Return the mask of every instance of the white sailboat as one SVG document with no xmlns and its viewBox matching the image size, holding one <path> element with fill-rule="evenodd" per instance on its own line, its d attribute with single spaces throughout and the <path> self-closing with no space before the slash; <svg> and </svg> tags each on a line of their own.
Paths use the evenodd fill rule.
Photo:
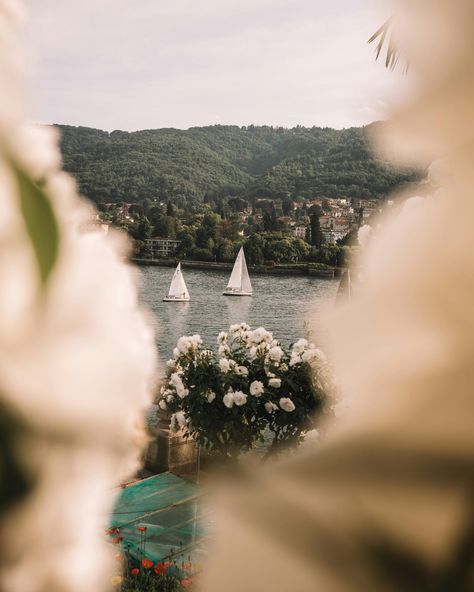
<svg viewBox="0 0 474 592">
<path fill-rule="evenodd" d="M 162 301 L 169 302 L 186 302 L 190 300 L 190 296 L 185 282 L 183 276 L 181 269 L 181 263 L 179 263 L 177 267 L 173 276 L 167 296 Z"/>
<path fill-rule="evenodd" d="M 223 293 L 224 295 L 235 296 L 252 296 L 253 291 L 248 271 L 243 247 L 241 247 L 233 267 L 232 273 L 227 286 Z"/>
</svg>

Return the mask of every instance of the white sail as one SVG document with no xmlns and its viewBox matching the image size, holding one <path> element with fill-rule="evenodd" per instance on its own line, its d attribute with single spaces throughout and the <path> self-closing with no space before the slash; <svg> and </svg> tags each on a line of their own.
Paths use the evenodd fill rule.
<svg viewBox="0 0 474 592">
<path fill-rule="evenodd" d="M 241 247 L 236 259 L 229 281 L 224 294 L 243 295 L 252 295 L 252 288 L 246 262 L 243 247 Z"/>
<path fill-rule="evenodd" d="M 242 268 L 243 252 L 242 247 L 239 252 L 235 261 L 234 265 L 227 287 L 227 289 L 241 290 L 242 286 Z"/>
<path fill-rule="evenodd" d="M 251 283 L 248 271 L 244 252 L 242 247 L 241 252 L 242 250 L 242 275 L 241 286 L 242 292 L 248 293 L 252 293 L 253 292 Z"/>
<path fill-rule="evenodd" d="M 189 300 L 189 293 L 181 271 L 181 264 L 179 263 L 177 267 L 173 276 L 167 297 L 168 299 L 179 300 Z"/>
</svg>

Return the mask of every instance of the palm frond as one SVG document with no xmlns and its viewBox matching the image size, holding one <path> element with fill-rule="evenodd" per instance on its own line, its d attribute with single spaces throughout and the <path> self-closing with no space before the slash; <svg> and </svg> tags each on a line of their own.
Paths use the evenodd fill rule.
<svg viewBox="0 0 474 592">
<path fill-rule="evenodd" d="M 378 60 L 385 46 L 386 47 L 385 66 L 391 70 L 394 70 L 398 63 L 400 56 L 400 52 L 395 44 L 390 30 L 393 18 L 389 18 L 371 37 L 368 41 L 369 45 L 377 40 L 376 53 L 376 60 Z"/>
</svg>

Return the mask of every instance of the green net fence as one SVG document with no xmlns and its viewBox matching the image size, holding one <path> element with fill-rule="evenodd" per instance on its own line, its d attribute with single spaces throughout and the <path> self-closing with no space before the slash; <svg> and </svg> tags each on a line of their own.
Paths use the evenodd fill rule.
<svg viewBox="0 0 474 592">
<path fill-rule="evenodd" d="M 138 562 L 145 558 L 155 562 L 171 561 L 178 566 L 187 566 L 187 571 L 199 571 L 206 558 L 205 542 L 211 527 L 209 510 L 196 484 L 169 473 L 164 473 L 135 483 L 123 489 L 118 499 L 111 518 L 111 531 L 116 543 L 120 546 L 127 557 Z"/>
</svg>

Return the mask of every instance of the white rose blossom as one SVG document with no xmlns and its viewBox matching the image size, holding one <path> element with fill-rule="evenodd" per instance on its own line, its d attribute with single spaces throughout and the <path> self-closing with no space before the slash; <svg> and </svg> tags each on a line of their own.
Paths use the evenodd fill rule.
<svg viewBox="0 0 474 592">
<path fill-rule="evenodd" d="M 166 411 L 167 409 L 167 405 L 165 400 L 163 399 L 161 399 L 158 404 L 159 408 L 162 410 Z"/>
<path fill-rule="evenodd" d="M 216 397 L 216 393 L 212 391 L 211 391 L 207 393 L 206 398 L 208 403 L 212 403 L 215 399 Z"/>
<path fill-rule="evenodd" d="M 220 332 L 217 338 L 217 343 L 220 345 L 224 345 L 227 341 L 228 337 L 228 333 L 227 333 L 223 331 L 221 332 Z"/>
<path fill-rule="evenodd" d="M 257 356 L 258 350 L 256 346 L 251 346 L 249 349 L 249 356 L 251 360 L 254 360 Z"/>
<path fill-rule="evenodd" d="M 230 391 L 224 395 L 223 399 L 223 403 L 226 407 L 230 409 L 231 408 L 234 406 L 234 395 L 233 391 Z"/>
<path fill-rule="evenodd" d="M 279 346 L 274 346 L 269 350 L 268 354 L 268 358 L 272 361 L 276 362 L 280 362 L 284 354 L 283 349 Z"/>
<path fill-rule="evenodd" d="M 296 408 L 292 400 L 288 398 L 280 398 L 279 403 L 280 408 L 285 411 L 288 412 L 293 412 Z"/>
<path fill-rule="evenodd" d="M 247 336 L 248 342 L 257 345 L 261 344 L 262 342 L 269 343 L 273 340 L 273 335 L 261 326 L 253 331 L 250 331 Z"/>
<path fill-rule="evenodd" d="M 230 351 L 230 350 L 229 346 L 224 344 L 219 346 L 218 351 L 219 356 L 223 356 L 227 355 Z"/>
<path fill-rule="evenodd" d="M 249 372 L 247 367 L 243 366 L 238 366 L 235 371 L 237 375 L 244 376 L 248 376 Z"/>
<path fill-rule="evenodd" d="M 302 354 L 301 358 L 303 362 L 307 363 L 311 363 L 316 360 L 321 363 L 326 363 L 326 357 L 324 353 L 319 349 L 315 348 L 312 348 L 307 350 Z"/>
<path fill-rule="evenodd" d="M 268 413 L 270 414 L 274 412 L 279 409 L 278 408 L 277 405 L 269 401 L 265 403 L 265 408 L 267 412 Z"/>
<path fill-rule="evenodd" d="M 268 382 L 269 386 L 272 388 L 279 389 L 281 386 L 281 379 L 279 378 L 271 378 Z"/>
<path fill-rule="evenodd" d="M 302 359 L 300 355 L 295 352 L 292 352 L 290 359 L 289 366 L 292 367 L 302 362 Z"/>
<path fill-rule="evenodd" d="M 262 395 L 264 391 L 264 384 L 260 381 L 253 381 L 250 385 L 250 394 L 253 396 L 258 397 Z"/>
<path fill-rule="evenodd" d="M 305 339 L 300 339 L 293 345 L 292 350 L 295 354 L 302 354 L 308 346 L 309 344 L 307 340 Z"/>
<path fill-rule="evenodd" d="M 236 406 L 242 406 L 247 403 L 247 398 L 248 396 L 241 391 L 237 391 L 233 393 L 233 400 Z"/>
<path fill-rule="evenodd" d="M 184 336 L 180 338 L 179 339 L 177 343 L 177 348 L 181 354 L 187 354 L 189 350 L 191 347 L 191 343 L 188 337 Z"/>
<path fill-rule="evenodd" d="M 229 372 L 230 370 L 230 361 L 226 358 L 221 358 L 219 361 L 219 365 L 221 372 L 225 374 Z"/>
</svg>

